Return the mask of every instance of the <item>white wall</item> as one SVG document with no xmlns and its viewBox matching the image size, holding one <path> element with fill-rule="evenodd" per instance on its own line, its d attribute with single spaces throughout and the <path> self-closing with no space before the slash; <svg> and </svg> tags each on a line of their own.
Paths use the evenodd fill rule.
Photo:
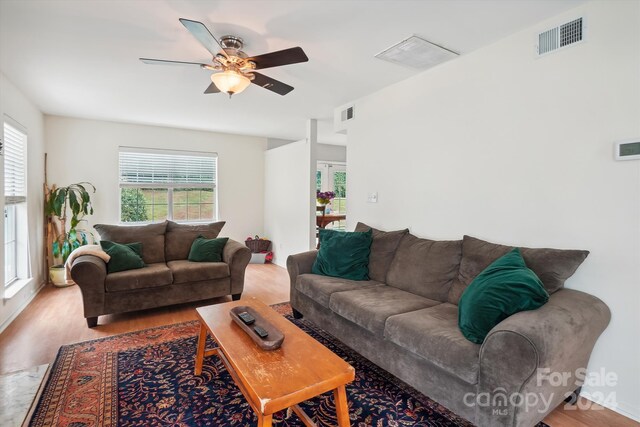
<svg viewBox="0 0 640 427">
<path fill-rule="evenodd" d="M 317 146 L 317 157 L 318 161 L 341 162 L 346 162 L 346 146 L 338 145 L 326 144 L 319 143 Z"/>
<path fill-rule="evenodd" d="M 118 146 L 218 152 L 218 199 L 220 219 L 227 222 L 220 235 L 243 242 L 247 236 L 263 233 L 264 203 L 264 164 L 263 153 L 266 148 L 266 139 L 262 138 L 153 126 L 128 124 L 54 116 L 45 116 L 45 126 L 47 142 L 49 184 L 65 185 L 88 180 L 98 188 L 92 200 L 95 213 L 88 219 L 90 223 L 119 223 Z"/>
<path fill-rule="evenodd" d="M 277 138 L 267 138 L 267 149 L 269 150 L 284 145 L 294 142 L 293 140 L 289 140 Z"/>
<path fill-rule="evenodd" d="M 586 387 L 587 395 L 616 392 L 617 410 L 640 419 L 640 187 L 640 161 L 615 162 L 612 157 L 614 140 L 640 137 L 640 1 L 593 1 L 544 23 L 380 91 L 356 102 L 357 114 L 348 134 L 349 226 L 361 221 L 389 230 L 408 227 L 419 236 L 444 239 L 460 239 L 464 233 L 495 242 L 527 246 L 589 249 L 591 254 L 566 285 L 599 296 L 612 308 L 612 322 L 597 343 L 589 365 L 592 372 L 603 368 L 620 376 L 616 387 Z M 586 42 L 538 59 L 534 58 L 534 34 L 582 13 L 586 14 Z M 379 203 L 366 203 L 367 192 L 378 191 Z"/>
<path fill-rule="evenodd" d="M 42 113 L 0 72 L 0 121 L 4 120 L 5 115 L 22 125 L 27 130 L 27 200 L 28 212 L 27 217 L 29 233 L 28 244 L 29 258 L 32 280 L 16 294 L 9 298 L 2 298 L 2 303 L 0 307 L 0 331 L 24 308 L 44 282 L 43 271 L 43 201 L 44 161 L 44 126 Z M 0 211 L 4 210 L 4 181 L 0 179 Z M 0 272 L 4 272 L 4 245 L 0 245 Z M 4 241 L 4 226 L 0 226 L 0 241 Z M 0 176 L 4 176 L 4 165 L 0 160 Z M 4 297 L 4 286 L 0 286 L 0 297 Z"/>
<path fill-rule="evenodd" d="M 310 206 L 311 196 L 310 191 L 312 146 L 310 142 L 306 139 L 265 151 L 265 234 L 273 243 L 274 263 L 286 268 L 286 260 L 289 255 L 309 250 L 312 244 L 309 237 L 310 223 Z"/>
</svg>

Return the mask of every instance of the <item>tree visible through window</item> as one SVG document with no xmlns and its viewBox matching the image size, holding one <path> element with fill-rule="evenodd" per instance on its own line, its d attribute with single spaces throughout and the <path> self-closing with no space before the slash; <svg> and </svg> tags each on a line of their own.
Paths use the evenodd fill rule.
<svg viewBox="0 0 640 427">
<path fill-rule="evenodd" d="M 121 222 L 144 222 L 149 220 L 149 216 L 146 209 L 146 198 L 142 189 L 132 188 L 121 188 Z"/>
<path fill-rule="evenodd" d="M 336 197 L 342 198 L 346 197 L 346 171 L 333 171 L 334 181 L 334 192 L 336 193 Z"/>
</svg>

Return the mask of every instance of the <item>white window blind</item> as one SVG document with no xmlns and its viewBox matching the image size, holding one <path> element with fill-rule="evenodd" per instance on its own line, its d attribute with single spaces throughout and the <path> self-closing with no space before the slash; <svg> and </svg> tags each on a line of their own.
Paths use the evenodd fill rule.
<svg viewBox="0 0 640 427">
<path fill-rule="evenodd" d="M 14 204 L 21 203 L 26 201 L 26 193 L 25 152 L 27 135 L 13 126 L 5 122 L 4 127 L 4 174 L 5 196 L 5 204 L 9 205 Z"/>
<path fill-rule="evenodd" d="M 119 154 L 120 187 L 178 188 L 182 187 L 197 188 L 215 188 L 216 183 L 217 153 L 211 153 L 145 149 L 124 147 L 120 147 Z"/>
</svg>

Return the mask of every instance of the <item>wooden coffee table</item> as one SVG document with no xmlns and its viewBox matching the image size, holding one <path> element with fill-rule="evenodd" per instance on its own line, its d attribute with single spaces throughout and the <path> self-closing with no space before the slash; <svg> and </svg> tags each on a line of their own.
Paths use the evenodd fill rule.
<svg viewBox="0 0 640 427">
<path fill-rule="evenodd" d="M 355 379 L 355 372 L 354 368 L 286 319 L 258 300 L 254 298 L 197 308 L 196 310 L 201 324 L 195 364 L 195 375 L 201 375 L 204 356 L 219 355 L 234 381 L 246 399 L 258 416 L 258 427 L 271 426 L 273 413 L 291 407 L 294 411 L 307 426 L 315 426 L 312 420 L 297 404 L 329 391 L 333 390 L 339 427 L 345 427 L 350 425 L 345 385 Z M 282 346 L 275 351 L 266 351 L 259 348 L 252 340 L 230 317 L 229 310 L 239 305 L 250 306 L 280 330 L 285 336 Z M 205 349 L 207 334 L 209 332 L 219 345 L 217 349 Z"/>
</svg>

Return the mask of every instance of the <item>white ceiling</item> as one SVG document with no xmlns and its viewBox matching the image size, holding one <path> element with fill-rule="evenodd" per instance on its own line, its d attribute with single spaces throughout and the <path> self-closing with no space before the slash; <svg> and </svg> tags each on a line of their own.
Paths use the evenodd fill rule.
<svg viewBox="0 0 640 427">
<path fill-rule="evenodd" d="M 305 123 L 308 118 L 319 118 L 321 142 L 342 143 L 344 136 L 333 133 L 331 121 L 334 108 L 416 74 L 415 70 L 375 59 L 375 54 L 413 34 L 465 54 L 577 5 L 584 0 L 410 0 L 317 0 L 253 1 L 155 0 L 0 0 L 0 70 L 45 113 L 77 117 L 150 124 L 298 140 L 305 136 Z M 264 74 L 294 86 L 296 90 L 283 97 L 253 85 L 230 100 L 224 94 L 204 95 L 203 91 L 210 83 L 209 72 L 196 68 L 146 65 L 138 61 L 139 57 L 210 63 L 210 55 L 177 20 L 181 17 L 202 21 L 218 37 L 225 34 L 237 35 L 245 40 L 245 50 L 250 56 L 300 45 L 310 58 L 309 62 L 264 70 Z"/>
</svg>

